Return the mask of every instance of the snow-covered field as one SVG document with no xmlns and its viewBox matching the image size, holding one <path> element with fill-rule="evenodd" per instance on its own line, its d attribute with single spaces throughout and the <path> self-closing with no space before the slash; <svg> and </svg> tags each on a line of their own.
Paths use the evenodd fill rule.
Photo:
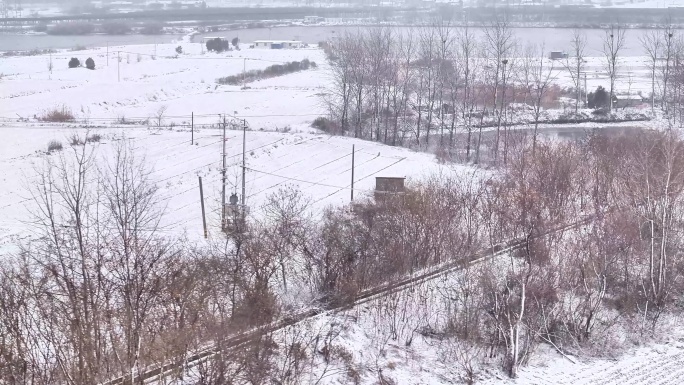
<svg viewBox="0 0 684 385">
<path fill-rule="evenodd" d="M 0 144 L 0 243 L 11 244 L 23 233 L 28 195 L 24 181 L 45 154 L 48 141 L 55 139 L 67 144 L 72 134 L 85 135 L 84 121 L 105 139 L 95 147 L 106 147 L 126 137 L 154 169 L 153 177 L 161 189 L 167 212 L 162 231 L 201 237 L 202 231 L 197 177 L 202 175 L 210 225 L 218 225 L 222 144 L 219 114 L 246 120 L 248 127 L 246 145 L 247 176 L 246 180 L 247 202 L 254 214 L 269 194 L 289 183 L 297 186 L 312 199 L 315 209 L 347 202 L 350 196 L 352 143 L 356 145 L 355 162 L 356 196 L 374 188 L 374 176 L 397 176 L 418 177 L 441 168 L 431 155 L 340 137 L 329 137 L 310 128 L 311 121 L 324 112 L 319 97 L 327 78 L 323 52 L 317 49 L 285 50 L 246 49 L 219 54 L 202 52 L 200 44 L 182 43 L 184 53 L 175 58 L 177 44 L 109 47 L 109 64 L 107 68 L 107 48 L 52 54 L 53 72 L 47 70 L 50 55 L 1 58 L 0 105 L 2 140 Z M 239 74 L 243 71 L 305 58 L 317 62 L 319 68 L 247 84 L 248 88 L 216 85 L 217 77 Z M 227 135 L 228 193 L 240 190 L 242 132 L 229 130 Z M 44 110 L 63 105 L 76 115 L 76 123 L 64 125 L 34 123 Z M 67 62 L 73 56 L 84 62 L 89 56 L 95 60 L 97 70 L 67 69 Z M 128 121 L 151 120 L 146 126 L 112 124 L 124 118 Z M 157 128 L 155 116 L 161 107 L 167 108 L 161 128 Z M 193 113 L 195 126 L 195 145 L 191 146 L 190 117 Z M 32 123 L 17 122 L 20 118 L 30 118 Z M 117 67 L 116 56 L 123 58 Z"/>
<path fill-rule="evenodd" d="M 244 49 L 220 54 L 203 52 L 202 44 L 196 43 L 104 47 L 80 51 L 64 51 L 54 54 L 29 57 L 0 58 L 0 117 L 7 119 L 28 118 L 41 115 L 44 110 L 64 105 L 73 111 L 79 121 L 110 123 L 119 118 L 142 120 L 153 117 L 161 107 L 167 108 L 165 122 L 189 122 L 191 113 L 196 115 L 195 123 L 217 123 L 219 114 L 230 114 L 248 118 L 253 129 L 273 129 L 286 126 L 305 127 L 322 112 L 319 97 L 326 68 L 323 52 L 317 49 L 277 50 Z M 243 73 L 243 69 L 247 71 L 305 58 L 320 64 L 319 68 L 283 77 L 247 84 L 249 89 L 241 90 L 239 86 L 221 86 L 216 84 L 216 78 Z M 87 58 L 93 58 L 96 66 L 94 72 L 84 68 L 68 69 L 68 62 L 73 56 L 84 63 Z M 182 46 L 183 53 L 176 58 L 176 46 Z M 53 64 L 52 74 L 47 68 L 51 60 Z"/>
<path fill-rule="evenodd" d="M 310 129 L 311 120 L 325 112 L 320 96 L 329 80 L 323 53 L 317 49 L 287 50 L 246 49 L 221 54 L 203 53 L 198 42 L 160 45 L 122 46 L 52 54 L 53 72 L 48 71 L 49 56 L 0 58 L 0 258 L 32 233 L 27 213 L 33 204 L 28 192 L 31 176 L 47 155 L 47 143 L 54 139 L 62 141 L 66 152 L 71 151 L 68 136 L 99 133 L 103 141 L 93 145 L 97 156 L 104 158 L 118 140 L 128 140 L 138 156 L 143 156 L 152 169 L 152 181 L 157 183 L 166 214 L 159 232 L 173 237 L 185 234 L 194 241 L 202 238 L 198 177 L 202 176 L 211 237 L 219 236 L 222 146 L 219 114 L 246 120 L 250 126 L 246 136 L 247 202 L 255 216 L 268 195 L 289 184 L 297 186 L 311 199 L 314 211 L 348 202 L 350 195 L 352 145 L 355 145 L 355 197 L 373 190 L 375 176 L 405 176 L 414 179 L 453 168 L 437 163 L 433 155 L 342 137 L 331 137 Z M 639 347 L 616 360 L 571 361 L 552 351 L 543 352 L 527 367 L 521 369 L 519 380 L 507 380 L 494 371 L 483 374 L 483 383 L 550 384 L 627 384 L 650 383 L 676 384 L 684 373 L 684 342 L 677 335 L 668 342 Z M 444 350 L 433 340 L 417 337 L 411 346 L 390 341 L 366 321 L 350 322 L 368 309 L 362 307 L 349 311 L 356 314 L 327 315 L 323 317 L 344 317 L 349 327 L 340 340 L 353 352 L 355 361 L 379 368 L 400 384 L 445 384 L 459 382 L 457 367 L 444 360 Z M 215 78 L 242 73 L 243 69 L 262 69 L 270 65 L 305 58 L 316 62 L 319 68 L 248 84 L 248 88 L 216 85 Z M 242 131 L 230 130 L 227 135 L 227 191 L 240 193 Z M 621 91 L 650 91 L 644 58 L 634 58 L 625 68 L 635 81 L 620 84 Z M 35 123 L 33 116 L 63 104 L 75 113 L 78 124 L 60 125 Z M 591 58 L 588 63 L 588 88 L 606 84 L 599 59 Z M 97 70 L 67 69 L 69 58 L 95 59 Z M 190 143 L 189 115 L 193 114 L 196 125 L 207 124 L 194 133 L 194 144 Z M 148 125 L 116 125 L 115 120 L 150 121 Z M 161 128 L 152 123 L 160 108 L 166 108 Z M 364 383 L 377 383 L 377 376 L 364 376 Z M 561 72 L 557 80 L 566 85 L 568 81 Z M 184 52 L 175 57 L 178 44 Z"/>
</svg>

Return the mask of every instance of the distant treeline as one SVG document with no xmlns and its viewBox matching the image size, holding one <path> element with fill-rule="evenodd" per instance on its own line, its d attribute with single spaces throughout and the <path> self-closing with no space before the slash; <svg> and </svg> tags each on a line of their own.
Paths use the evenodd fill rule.
<svg viewBox="0 0 684 385">
<path fill-rule="evenodd" d="M 52 35 L 85 35 L 95 33 L 102 33 L 110 35 L 123 35 L 131 33 L 151 34 L 161 34 L 164 30 L 164 23 L 154 21 L 136 25 L 132 25 L 123 21 L 112 21 L 100 24 L 85 22 L 64 22 L 49 26 L 45 24 L 41 24 L 33 28 L 37 32 L 45 32 Z"/>
<path fill-rule="evenodd" d="M 276 77 L 317 67 L 316 63 L 307 59 L 303 59 L 302 61 L 295 61 L 284 64 L 280 64 L 272 65 L 263 70 L 252 70 L 240 75 L 235 75 L 219 78 L 217 82 L 223 85 L 239 85 L 244 82 L 245 83 L 252 82 L 258 80 Z"/>
</svg>

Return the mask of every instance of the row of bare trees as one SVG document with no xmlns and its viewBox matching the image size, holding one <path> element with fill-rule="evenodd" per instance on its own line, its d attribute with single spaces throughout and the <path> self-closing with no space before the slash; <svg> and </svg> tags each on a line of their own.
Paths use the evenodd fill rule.
<svg viewBox="0 0 684 385">
<path fill-rule="evenodd" d="M 583 31 L 575 30 L 568 42 L 569 51 L 565 59 L 548 60 L 549 53 L 544 45 L 525 44 L 516 37 L 514 29 L 502 18 L 481 29 L 465 26 L 453 27 L 448 20 L 438 19 L 428 26 L 413 28 L 374 27 L 343 35 L 325 46 L 331 65 L 331 86 L 325 98 L 332 122 L 327 128 L 331 132 L 392 144 L 430 149 L 443 148 L 456 160 L 478 163 L 485 159 L 497 164 L 506 163 L 511 126 L 523 123 L 533 125 L 535 139 L 540 122 L 554 121 L 544 113 L 548 108 L 560 108 L 559 96 L 574 98 L 574 114 L 566 112 L 561 120 L 572 122 L 585 101 L 587 74 L 596 75 L 596 69 L 587 65 L 587 37 Z M 647 31 L 640 38 L 644 52 L 649 58 L 653 113 L 658 105 L 673 123 L 682 122 L 682 61 L 684 43 L 667 22 L 663 27 Z M 612 112 L 618 93 L 634 93 L 629 62 L 623 57 L 627 42 L 627 29 L 621 24 L 612 24 L 604 30 L 601 39 L 601 72 L 605 77 L 609 100 L 606 107 Z M 556 79 L 563 73 L 569 76 L 573 87 L 561 88 Z"/>
<path fill-rule="evenodd" d="M 541 342 L 569 355 L 611 343 L 609 336 L 622 328 L 649 334 L 658 329 L 660 319 L 677 311 L 676 301 L 684 289 L 681 254 L 684 175 L 684 144 L 675 132 L 634 132 L 617 138 L 594 133 L 582 142 L 549 143 L 521 137 L 510 150 L 506 167 L 487 175 L 477 172 L 437 176 L 411 184 L 405 193 L 383 195 L 345 207 L 328 209 L 322 218 L 312 217 L 306 197 L 292 187 L 270 196 L 259 217 L 249 219 L 243 232 L 232 233 L 203 247 L 164 234 L 158 195 L 142 159 L 136 159 L 123 141 L 106 160 L 100 160 L 90 145 L 75 147 L 72 153 L 48 156 L 32 181 L 34 237 L 0 267 L 0 384 L 91 384 L 124 377 L 130 384 L 144 382 L 139 374 L 159 365 L 169 365 L 161 380 L 169 384 L 180 379 L 203 384 L 324 383 L 336 370 L 356 379 L 364 372 L 353 364 L 353 355 L 335 342 L 342 331 L 340 325 L 311 322 L 264 335 L 228 350 L 232 336 L 290 317 L 311 306 L 326 307 L 349 304 L 362 292 L 447 263 L 462 265 L 459 273 L 375 300 L 370 314 L 387 333 L 377 337 L 385 341 L 400 339 L 407 345 L 416 338 L 440 338 L 463 370 L 472 372 L 482 358 L 498 359 L 513 377 Z M 216 353 L 208 359 L 195 360 L 211 346 Z M 495 252 L 516 239 L 514 251 Z"/>
</svg>

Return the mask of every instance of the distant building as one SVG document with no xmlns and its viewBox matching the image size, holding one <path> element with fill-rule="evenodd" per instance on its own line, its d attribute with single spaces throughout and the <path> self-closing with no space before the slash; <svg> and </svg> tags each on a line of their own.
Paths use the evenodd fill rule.
<svg viewBox="0 0 684 385">
<path fill-rule="evenodd" d="M 309 24 L 315 24 L 320 23 L 325 21 L 325 18 L 317 16 L 305 16 L 304 19 L 304 23 Z"/>
<path fill-rule="evenodd" d="M 305 46 L 303 42 L 294 40 L 289 41 L 277 40 L 258 40 L 254 42 L 254 48 L 277 49 L 288 49 L 301 48 Z"/>
<path fill-rule="evenodd" d="M 551 51 L 549 55 L 549 59 L 554 60 L 564 59 L 568 58 L 568 54 L 562 51 Z"/>
<path fill-rule="evenodd" d="M 376 186 L 374 194 L 376 199 L 382 199 L 388 196 L 394 196 L 405 192 L 405 188 L 404 184 L 405 178 L 403 177 L 376 177 Z"/>
<path fill-rule="evenodd" d="M 620 95 L 614 95 L 614 108 L 621 108 L 636 107 L 643 104 L 644 102 L 643 98 L 637 94 L 631 94 L 629 95 L 624 94 Z"/>
</svg>

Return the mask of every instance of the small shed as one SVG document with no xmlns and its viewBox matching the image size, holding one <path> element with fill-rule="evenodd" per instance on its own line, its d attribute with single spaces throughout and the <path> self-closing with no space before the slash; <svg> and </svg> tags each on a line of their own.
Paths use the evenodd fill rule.
<svg viewBox="0 0 684 385">
<path fill-rule="evenodd" d="M 389 195 L 393 195 L 398 194 L 405 192 L 405 184 L 404 186 L 405 178 L 403 177 L 376 177 L 376 185 L 374 193 L 376 199 Z"/>
<path fill-rule="evenodd" d="M 635 107 L 640 105 L 644 103 L 643 99 L 640 95 L 636 94 L 629 95 L 614 95 L 614 108 L 620 108 Z"/>
</svg>

